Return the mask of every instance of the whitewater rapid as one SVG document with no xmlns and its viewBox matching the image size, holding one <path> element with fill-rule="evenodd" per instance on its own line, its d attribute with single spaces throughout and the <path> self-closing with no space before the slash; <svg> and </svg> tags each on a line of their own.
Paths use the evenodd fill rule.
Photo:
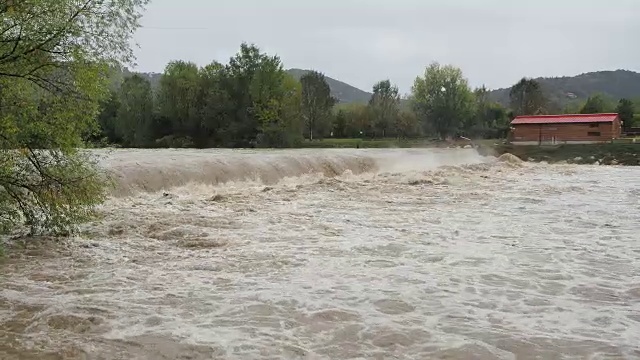
<svg viewBox="0 0 640 360">
<path fill-rule="evenodd" d="M 411 149 L 403 150 L 367 149 L 357 150 L 353 149 L 273 150 L 248 150 L 216 149 L 212 150 L 184 149 L 141 150 L 119 149 L 93 151 L 102 167 L 107 169 L 113 180 L 115 186 L 112 192 L 113 196 L 124 196 L 144 192 L 153 192 L 189 184 L 210 185 L 239 182 L 243 183 L 256 182 L 263 184 L 274 184 L 286 178 L 295 178 L 308 175 L 333 177 L 347 172 L 353 174 L 385 172 L 430 170 L 443 165 L 457 165 L 487 162 L 491 158 L 480 156 L 474 149 Z"/>
<path fill-rule="evenodd" d="M 35 240 L 15 249 L 3 263 L 0 287 L 0 359 L 602 359 L 640 359 L 640 266 L 637 259 L 640 254 L 640 169 L 629 167 L 531 164 L 506 156 L 500 160 L 480 156 L 472 149 L 351 150 L 121 150 L 99 152 L 101 163 L 116 179 L 111 197 L 100 209 L 101 218 L 83 226 L 80 237 L 58 242 Z"/>
</svg>

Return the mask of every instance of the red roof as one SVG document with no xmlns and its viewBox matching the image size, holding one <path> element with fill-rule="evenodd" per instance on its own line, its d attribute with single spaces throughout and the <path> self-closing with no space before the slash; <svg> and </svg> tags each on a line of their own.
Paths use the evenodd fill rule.
<svg viewBox="0 0 640 360">
<path fill-rule="evenodd" d="M 516 117 L 511 123 L 512 125 L 521 124 L 538 124 L 561 123 L 578 123 L 613 122 L 618 117 L 618 113 L 601 113 L 597 114 L 575 114 L 553 115 L 528 115 Z"/>
</svg>

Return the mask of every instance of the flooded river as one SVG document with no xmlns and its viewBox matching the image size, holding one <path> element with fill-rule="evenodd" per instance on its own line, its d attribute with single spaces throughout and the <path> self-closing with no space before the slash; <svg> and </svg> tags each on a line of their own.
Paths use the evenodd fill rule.
<svg viewBox="0 0 640 360">
<path fill-rule="evenodd" d="M 57 243 L 32 240 L 25 249 L 14 250 L 2 265 L 0 285 L 0 359 L 640 359 L 640 168 L 533 164 L 503 158 L 481 157 L 471 149 L 262 151 L 128 150 L 101 153 L 103 165 L 116 176 L 113 196 L 101 209 L 101 220 L 83 226 L 82 236 Z"/>
</svg>

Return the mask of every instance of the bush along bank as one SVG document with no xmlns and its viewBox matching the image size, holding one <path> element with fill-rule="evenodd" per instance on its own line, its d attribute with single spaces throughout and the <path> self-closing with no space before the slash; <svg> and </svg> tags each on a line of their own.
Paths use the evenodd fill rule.
<svg viewBox="0 0 640 360">
<path fill-rule="evenodd" d="M 499 156 L 505 153 L 510 153 L 526 161 L 545 161 L 549 163 L 558 163 L 562 162 L 578 164 L 620 165 L 635 166 L 640 166 L 640 143 L 603 143 L 601 144 L 559 145 L 555 146 L 530 146 L 512 145 L 508 144 L 496 146 L 493 150 L 496 155 Z"/>
</svg>

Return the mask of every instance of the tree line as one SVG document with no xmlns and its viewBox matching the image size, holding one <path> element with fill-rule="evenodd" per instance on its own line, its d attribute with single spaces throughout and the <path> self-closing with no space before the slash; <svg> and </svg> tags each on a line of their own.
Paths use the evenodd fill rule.
<svg viewBox="0 0 640 360">
<path fill-rule="evenodd" d="M 98 117 L 99 131 L 89 134 L 88 139 L 94 143 L 136 147 L 293 147 L 303 141 L 328 137 L 411 138 L 429 136 L 441 138 L 460 135 L 476 137 L 502 137 L 508 132 L 509 111 L 488 99 L 487 88 L 471 90 L 461 71 L 455 67 L 433 63 L 426 70 L 423 76 L 417 77 L 410 99 L 401 99 L 398 88 L 388 80 L 381 80 L 373 86 L 373 94 L 367 104 L 340 104 L 332 95 L 324 74 L 312 70 L 298 80 L 287 73 L 278 57 L 265 54 L 255 45 L 243 43 L 238 53 L 225 64 L 215 62 L 203 67 L 184 61 L 173 61 L 166 66 L 156 89 L 141 75 L 129 76 L 111 90 L 110 95 L 102 104 L 102 111 Z"/>
<path fill-rule="evenodd" d="M 98 118 L 100 130 L 89 137 L 93 143 L 131 147 L 295 147 L 305 140 L 321 139 L 326 137 L 345 138 L 413 138 L 428 137 L 440 139 L 462 136 L 473 138 L 504 138 L 508 134 L 510 121 L 516 115 L 567 112 L 596 112 L 619 111 L 628 126 L 633 122 L 633 102 L 623 98 L 616 107 L 599 95 L 592 96 L 583 104 L 558 111 L 535 80 L 524 78 L 511 88 L 509 109 L 492 100 L 486 87 L 471 89 L 460 68 L 435 62 L 426 67 L 424 74 L 416 78 L 408 98 L 402 99 L 396 86 L 388 80 L 381 80 L 373 86 L 372 95 L 368 103 L 341 104 L 333 96 L 323 73 L 311 70 L 298 80 L 286 72 L 279 57 L 264 54 L 255 44 L 242 43 L 239 52 L 225 64 L 215 62 L 201 68 L 192 62 L 176 61 L 168 63 L 155 90 L 147 78 L 140 75 L 127 76 L 119 86 L 113 88 Z"/>
</svg>

